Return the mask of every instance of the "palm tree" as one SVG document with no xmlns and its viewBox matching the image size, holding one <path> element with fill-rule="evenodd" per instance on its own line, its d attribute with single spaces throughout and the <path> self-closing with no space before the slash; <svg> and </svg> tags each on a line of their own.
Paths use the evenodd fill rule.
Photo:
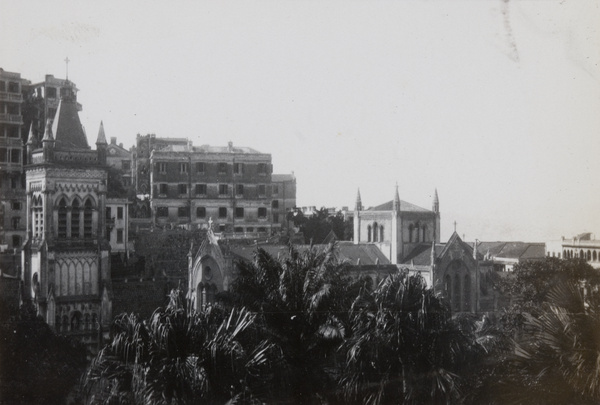
<svg viewBox="0 0 600 405">
<path fill-rule="evenodd" d="M 308 403 L 320 396 L 327 395 L 326 391 L 334 386 L 335 362 L 335 350 L 346 335 L 348 327 L 347 309 L 355 296 L 359 283 L 348 275 L 346 265 L 337 261 L 335 257 L 335 246 L 331 245 L 321 250 L 314 247 L 300 252 L 290 245 L 286 257 L 277 260 L 263 250 L 258 248 L 253 263 L 242 262 L 238 264 L 239 274 L 232 286 L 232 294 L 236 302 L 259 314 L 262 326 L 269 339 L 281 349 L 286 363 L 279 374 L 283 381 L 280 397 L 292 398 L 295 403 Z"/>
<path fill-rule="evenodd" d="M 572 282 L 554 286 L 548 293 L 547 300 L 539 317 L 528 315 L 525 324 L 528 333 L 522 341 L 515 344 L 515 355 L 513 361 L 509 364 L 512 378 L 506 381 L 506 402 L 518 404 L 600 404 L 600 292 L 596 288 L 586 289 L 582 288 L 580 283 Z"/>
<path fill-rule="evenodd" d="M 459 374 L 463 371 L 473 344 L 468 335 L 451 319 L 449 310 L 419 276 L 408 276 L 407 272 L 401 271 L 384 278 L 372 294 L 367 294 L 351 310 L 353 318 L 352 333 L 345 344 L 347 362 L 341 382 L 347 402 L 371 404 L 392 403 L 417 404 L 458 403 L 461 398 Z"/>
<path fill-rule="evenodd" d="M 182 304 L 179 293 L 173 292 L 168 308 L 156 310 L 147 322 L 134 315 L 123 314 L 114 320 L 112 341 L 100 351 L 85 375 L 84 388 L 87 404 L 182 404 L 200 401 L 208 403 L 223 403 L 243 398 L 243 402 L 249 402 L 266 392 L 264 377 L 269 375 L 268 369 L 273 347 L 265 342 L 256 342 L 252 335 L 254 315 L 244 309 L 225 312 L 214 307 L 202 312 L 189 311 Z"/>
</svg>

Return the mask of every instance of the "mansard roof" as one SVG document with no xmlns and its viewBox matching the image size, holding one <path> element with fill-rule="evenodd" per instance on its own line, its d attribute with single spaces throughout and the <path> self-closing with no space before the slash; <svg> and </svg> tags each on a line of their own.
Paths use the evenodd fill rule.
<svg viewBox="0 0 600 405">
<path fill-rule="evenodd" d="M 403 212 L 432 212 L 432 211 L 415 205 L 411 203 L 407 202 L 403 200 L 400 200 L 400 211 Z M 390 201 L 374 207 L 368 208 L 367 211 L 392 211 L 394 208 L 394 201 L 390 199 Z"/>
<path fill-rule="evenodd" d="M 90 149 L 84 130 L 78 115 L 77 104 L 73 96 L 66 96 L 61 99 L 53 122 L 52 129 L 56 142 L 55 147 L 58 149 Z"/>
</svg>

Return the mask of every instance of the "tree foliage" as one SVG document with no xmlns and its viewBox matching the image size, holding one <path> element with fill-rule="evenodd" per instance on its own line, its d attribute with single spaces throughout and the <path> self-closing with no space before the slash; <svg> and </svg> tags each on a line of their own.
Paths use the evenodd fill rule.
<svg viewBox="0 0 600 405">
<path fill-rule="evenodd" d="M 288 213 L 287 220 L 292 221 L 295 227 L 299 228 L 300 232 L 304 235 L 305 243 L 321 244 L 332 231 L 338 240 L 351 240 L 353 236 L 353 228 L 351 219 L 344 219 L 342 212 L 338 211 L 335 215 L 330 215 L 328 209 L 323 207 L 310 216 L 305 216 L 299 208 L 294 208 L 294 210 Z"/>
<path fill-rule="evenodd" d="M 254 315 L 244 309 L 235 309 L 228 312 L 215 307 L 199 312 L 190 311 L 185 308 L 181 294 L 173 291 L 169 307 L 155 311 L 151 318 L 145 321 L 132 314 L 122 314 L 114 320 L 111 342 L 99 352 L 85 376 L 84 385 L 87 404 L 159 404 L 218 403 L 234 402 L 251 403 L 268 391 L 269 364 L 272 358 L 277 358 L 272 345 L 252 338 Z"/>
<path fill-rule="evenodd" d="M 300 253 L 290 245 L 287 255 L 279 260 L 271 256 L 264 250 L 258 249 L 253 263 L 240 263 L 238 277 L 231 287 L 236 304 L 248 307 L 259 315 L 260 325 L 267 338 L 280 348 L 285 360 L 285 367 L 280 374 L 284 380 L 280 397 L 293 397 L 296 402 L 309 403 L 335 386 L 333 377 L 328 371 L 335 363 L 334 349 L 346 338 L 349 327 L 347 311 L 362 282 L 350 278 L 347 273 L 347 266 L 335 259 L 333 244 L 324 250 L 312 248 Z"/>
<path fill-rule="evenodd" d="M 51 404 L 66 403 L 68 394 L 77 386 L 81 373 L 86 369 L 86 350 L 84 346 L 76 343 L 63 336 L 56 335 L 42 318 L 36 315 L 35 309 L 32 305 L 25 304 L 16 315 L 0 326 L 0 402 L 7 404 Z"/>
</svg>

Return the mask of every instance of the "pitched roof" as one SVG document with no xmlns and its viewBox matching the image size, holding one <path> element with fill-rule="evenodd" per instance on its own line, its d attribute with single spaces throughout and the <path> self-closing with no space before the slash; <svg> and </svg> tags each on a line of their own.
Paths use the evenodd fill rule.
<svg viewBox="0 0 600 405">
<path fill-rule="evenodd" d="M 478 251 L 483 254 L 491 256 L 493 258 L 516 259 L 528 259 L 543 258 L 545 255 L 545 243 L 513 242 L 506 242 L 498 241 L 496 242 L 481 242 L 478 246 Z"/>
<path fill-rule="evenodd" d="M 355 244 L 351 242 L 346 241 L 335 244 L 335 254 L 338 260 L 346 261 L 354 265 L 358 264 L 360 260 L 360 265 L 390 264 L 390 262 L 375 244 Z M 239 258 L 248 261 L 253 261 L 257 248 L 261 248 L 275 258 L 280 257 L 286 257 L 289 252 L 288 246 L 282 245 L 262 244 L 264 245 L 243 245 L 231 246 L 230 251 Z M 312 247 L 309 245 L 294 245 L 295 249 L 300 252 L 304 252 Z M 321 245 L 313 245 L 313 249 L 325 249 L 328 245 L 323 244 Z"/>
<path fill-rule="evenodd" d="M 415 205 L 411 203 L 407 202 L 403 200 L 400 200 L 400 212 L 433 212 L 429 210 Z M 393 211 L 393 200 L 390 201 L 374 207 L 368 208 L 367 211 Z"/>
<path fill-rule="evenodd" d="M 58 109 L 56 113 L 52 127 L 52 132 L 56 141 L 55 147 L 58 149 L 90 149 L 88 142 L 79 118 L 76 103 L 72 97 L 64 97 L 60 100 Z"/>
<path fill-rule="evenodd" d="M 431 266 L 431 255 L 432 243 L 421 243 L 414 248 L 402 261 L 402 264 L 412 264 L 420 266 Z M 446 245 L 447 244 L 436 244 L 436 258 L 440 257 Z"/>
</svg>

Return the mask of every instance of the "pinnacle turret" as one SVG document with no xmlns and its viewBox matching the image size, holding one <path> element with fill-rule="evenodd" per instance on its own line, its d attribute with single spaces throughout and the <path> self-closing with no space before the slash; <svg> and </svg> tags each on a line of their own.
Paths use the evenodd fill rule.
<svg viewBox="0 0 600 405">
<path fill-rule="evenodd" d="M 104 129 L 103 124 L 103 122 L 101 121 L 97 138 L 96 145 L 103 144 L 101 145 L 106 145 L 107 143 Z"/>
<path fill-rule="evenodd" d="M 398 185 L 396 182 L 395 197 L 394 195 L 393 206 L 393 210 L 399 212 L 401 208 L 401 204 L 399 194 L 399 190 Z"/>
<path fill-rule="evenodd" d="M 360 189 L 358 189 L 357 194 L 355 208 L 356 211 L 359 211 L 363 209 L 362 204 L 360 192 Z"/>
</svg>

